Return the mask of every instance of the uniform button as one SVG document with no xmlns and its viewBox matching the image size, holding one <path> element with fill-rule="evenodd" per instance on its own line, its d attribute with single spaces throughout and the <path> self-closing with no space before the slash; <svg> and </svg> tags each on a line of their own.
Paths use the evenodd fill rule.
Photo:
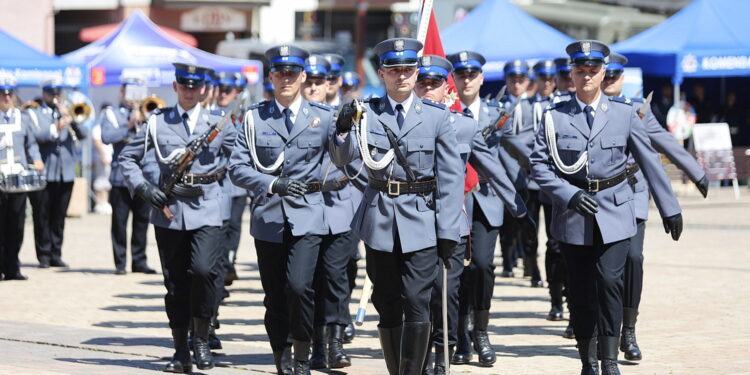
<svg viewBox="0 0 750 375">
<path fill-rule="evenodd" d="M 592 148 L 594 146 L 594 142 L 591 142 L 590 145 Z"/>
<path fill-rule="evenodd" d="M 291 148 L 291 144 L 287 144 L 286 146 L 287 148 Z"/>
</svg>

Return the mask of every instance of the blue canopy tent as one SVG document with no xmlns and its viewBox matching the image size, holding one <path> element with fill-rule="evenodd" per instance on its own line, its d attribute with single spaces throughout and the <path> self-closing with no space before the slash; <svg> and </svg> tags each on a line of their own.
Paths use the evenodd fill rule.
<svg viewBox="0 0 750 375">
<path fill-rule="evenodd" d="M 55 78 L 61 79 L 68 87 L 86 87 L 86 77 L 83 73 L 82 65 L 64 61 L 55 56 L 48 55 L 31 47 L 0 29 L 0 50 L 7 51 L 0 59 L 0 71 L 14 75 L 20 86 L 37 86 L 44 80 Z"/>
<path fill-rule="evenodd" d="M 140 11 L 136 11 L 112 33 L 80 49 L 67 54 L 61 57 L 67 62 L 85 65 L 90 73 L 92 87 L 120 85 L 120 76 L 124 73 L 129 74 L 134 73 L 144 77 L 149 86 L 170 86 L 174 79 L 173 62 L 186 62 L 211 67 L 217 71 L 236 72 L 244 73 L 250 85 L 261 81 L 262 63 L 258 61 L 230 58 L 212 54 L 187 45 L 165 34 Z"/>
<path fill-rule="evenodd" d="M 679 97 L 679 86 L 685 78 L 742 76 L 750 76 L 750 22 L 746 19 L 750 11 L 750 1 L 722 0 L 695 0 L 665 21 L 624 41 L 612 45 L 611 49 L 627 56 L 630 61 L 629 66 L 640 67 L 645 75 L 663 76 L 670 77 L 674 85 L 675 103 Z"/>
<path fill-rule="evenodd" d="M 505 62 L 514 59 L 534 60 L 560 57 L 565 55 L 565 48 L 573 39 L 523 11 L 506 0 L 486 0 L 476 7 L 461 20 L 444 29 L 441 33 L 441 37 L 446 53 L 453 53 L 462 50 L 469 50 L 479 52 L 488 60 L 484 68 L 484 75 L 486 80 L 504 80 L 503 67 Z"/>
</svg>

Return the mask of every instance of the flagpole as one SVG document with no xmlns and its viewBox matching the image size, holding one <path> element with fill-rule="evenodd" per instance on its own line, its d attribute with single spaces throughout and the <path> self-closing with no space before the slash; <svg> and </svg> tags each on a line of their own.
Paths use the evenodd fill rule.
<svg viewBox="0 0 750 375">
<path fill-rule="evenodd" d="M 424 0 L 423 5 L 420 11 L 420 17 L 418 29 L 417 38 L 421 43 L 425 44 L 428 29 L 430 17 L 432 12 L 433 4 L 433 0 Z M 423 55 L 421 49 L 418 53 L 419 56 Z"/>
</svg>

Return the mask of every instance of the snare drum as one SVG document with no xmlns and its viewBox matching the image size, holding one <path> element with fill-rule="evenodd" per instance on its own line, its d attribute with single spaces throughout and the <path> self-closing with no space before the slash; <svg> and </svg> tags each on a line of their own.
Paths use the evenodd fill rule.
<svg viewBox="0 0 750 375">
<path fill-rule="evenodd" d="M 37 191 L 42 190 L 47 186 L 46 177 L 38 171 L 34 170 L 25 170 L 19 173 L 6 175 L 0 173 L 0 192 L 7 193 L 20 193 Z"/>
</svg>

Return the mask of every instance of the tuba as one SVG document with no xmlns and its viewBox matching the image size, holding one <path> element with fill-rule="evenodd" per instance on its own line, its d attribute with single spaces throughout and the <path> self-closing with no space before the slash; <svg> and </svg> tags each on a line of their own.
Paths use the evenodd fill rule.
<svg viewBox="0 0 750 375">
<path fill-rule="evenodd" d="M 140 110 L 142 114 L 144 119 L 147 119 L 154 110 L 159 109 L 166 107 L 166 104 L 164 100 L 155 94 L 151 94 L 142 102 L 140 106 Z"/>
</svg>

